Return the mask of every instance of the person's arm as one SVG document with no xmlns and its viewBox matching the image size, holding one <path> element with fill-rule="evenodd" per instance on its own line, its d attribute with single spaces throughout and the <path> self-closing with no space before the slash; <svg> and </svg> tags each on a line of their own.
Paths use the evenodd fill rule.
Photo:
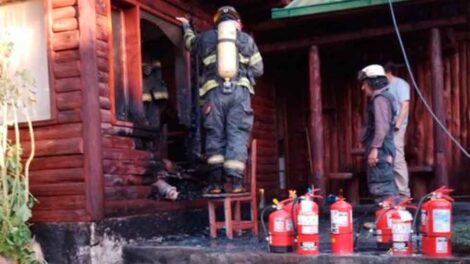
<svg viewBox="0 0 470 264">
<path fill-rule="evenodd" d="M 256 44 L 253 39 L 251 40 L 252 44 L 252 48 L 251 46 L 252 51 L 252 55 L 250 56 L 250 60 L 249 64 L 250 70 L 252 73 L 253 77 L 257 77 L 261 76 L 264 72 L 264 66 L 263 62 L 262 57 L 258 49 Z"/>
<path fill-rule="evenodd" d="M 182 23 L 182 25 L 184 36 L 185 47 L 190 51 L 194 49 L 195 48 L 195 44 L 197 40 L 197 37 L 193 30 L 191 29 L 188 19 L 187 19 L 183 17 L 176 17 L 176 19 Z"/>
<path fill-rule="evenodd" d="M 383 144 L 384 139 L 391 128 L 390 123 L 391 125 L 391 107 L 389 103 L 385 97 L 380 96 L 375 99 L 373 103 L 374 119 L 374 133 L 370 152 L 368 155 L 368 164 L 371 166 L 375 166 L 378 161 L 378 150 Z"/>
<path fill-rule="evenodd" d="M 409 112 L 409 107 L 410 103 L 409 100 L 407 100 L 400 103 L 400 110 L 398 114 L 398 116 L 395 123 L 395 130 L 399 130 L 402 124 Z"/>
<path fill-rule="evenodd" d="M 398 88 L 397 94 L 397 98 L 400 105 L 400 110 L 396 119 L 394 128 L 397 132 L 399 130 L 404 121 L 408 115 L 409 111 L 410 99 L 410 89 L 409 84 L 402 80 L 401 80 L 400 84 L 401 84 Z"/>
</svg>

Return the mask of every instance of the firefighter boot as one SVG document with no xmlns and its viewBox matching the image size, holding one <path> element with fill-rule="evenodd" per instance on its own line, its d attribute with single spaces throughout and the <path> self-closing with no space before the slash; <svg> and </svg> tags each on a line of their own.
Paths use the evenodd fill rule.
<svg viewBox="0 0 470 264">
<path fill-rule="evenodd" d="M 219 194 L 223 192 L 222 172 L 222 168 L 221 166 L 217 166 L 210 172 L 209 179 L 209 183 L 210 181 L 208 188 L 206 189 L 206 193 L 209 194 Z"/>
<path fill-rule="evenodd" d="M 241 177 L 230 177 L 232 182 L 232 193 L 239 193 L 244 192 L 243 183 L 243 181 Z"/>
</svg>

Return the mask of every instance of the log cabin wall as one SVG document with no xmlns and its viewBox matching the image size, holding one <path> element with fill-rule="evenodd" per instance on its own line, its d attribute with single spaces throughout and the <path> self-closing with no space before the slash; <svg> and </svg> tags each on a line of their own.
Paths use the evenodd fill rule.
<svg viewBox="0 0 470 264">
<path fill-rule="evenodd" d="M 177 203 L 173 205 L 166 204 L 162 205 L 146 199 L 150 189 L 144 178 L 155 153 L 141 150 L 135 144 L 156 137 L 156 132 L 148 129 L 136 129 L 129 123 L 116 121 L 113 117 L 112 106 L 113 91 L 110 87 L 110 24 L 110 14 L 111 6 L 109 1 L 68 0 L 44 0 L 46 20 L 50 73 L 52 120 L 35 122 L 36 157 L 31 166 L 31 192 L 39 201 L 33 211 L 32 222 L 74 222 L 100 220 L 103 216 L 123 215 L 193 207 L 194 204 Z M 192 8 L 181 2 L 169 4 L 164 1 L 153 1 L 142 8 L 172 19 L 189 11 Z M 207 27 L 207 16 L 195 15 L 198 27 Z M 194 13 L 202 13 L 195 8 Z M 26 144 L 24 152 L 29 152 Z M 25 136 L 27 131 L 21 131 Z"/>
<path fill-rule="evenodd" d="M 54 0 L 52 1 L 44 1 L 45 12 L 48 22 L 46 23 L 48 42 L 49 65 L 51 70 L 50 79 L 52 98 L 52 120 L 35 122 L 36 157 L 32 164 L 30 177 L 32 194 L 40 201 L 33 209 L 33 221 L 87 221 L 92 219 L 87 210 L 85 160 L 84 150 L 83 119 L 82 105 L 83 101 L 82 69 L 80 62 L 80 46 L 78 5 L 76 0 Z"/>
</svg>

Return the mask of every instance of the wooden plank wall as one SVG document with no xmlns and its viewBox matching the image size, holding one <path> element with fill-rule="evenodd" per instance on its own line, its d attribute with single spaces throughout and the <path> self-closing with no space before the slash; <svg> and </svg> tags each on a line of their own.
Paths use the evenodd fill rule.
<svg viewBox="0 0 470 264">
<path fill-rule="evenodd" d="M 256 94 L 252 99 L 252 106 L 254 110 L 254 125 L 252 135 L 252 137 L 257 139 L 258 148 L 257 165 L 257 188 L 264 188 L 268 196 L 274 195 L 277 191 L 279 187 L 278 172 L 278 152 L 276 136 L 276 115 L 275 94 L 271 85 L 267 82 L 265 77 L 258 82 L 255 88 Z"/>
<path fill-rule="evenodd" d="M 85 221 L 90 219 L 86 209 L 85 184 L 84 180 L 83 129 L 81 113 L 82 95 L 82 90 L 79 51 L 79 38 L 77 6 L 76 0 L 53 0 L 46 7 L 46 12 L 50 17 L 51 24 L 48 32 L 50 49 L 49 62 L 52 70 L 50 82 L 53 95 L 52 109 L 53 117 L 51 121 L 41 122 L 35 125 L 36 157 L 32 162 L 31 173 L 31 192 L 40 202 L 34 207 L 32 221 Z M 25 146 L 25 151 L 28 152 L 29 146 Z M 26 131 L 21 131 L 24 136 Z"/>
</svg>

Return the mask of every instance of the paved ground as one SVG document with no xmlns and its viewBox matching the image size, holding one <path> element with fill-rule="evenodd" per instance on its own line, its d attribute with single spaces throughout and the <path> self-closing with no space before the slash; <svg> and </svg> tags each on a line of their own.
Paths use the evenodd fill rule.
<svg viewBox="0 0 470 264">
<path fill-rule="evenodd" d="M 263 231 L 258 239 L 254 238 L 248 233 L 231 241 L 224 238 L 224 230 L 219 231 L 219 238 L 214 240 L 210 239 L 208 228 L 197 234 L 189 235 L 179 235 L 162 237 L 137 243 L 124 247 L 123 252 L 124 263 L 253 263 L 380 263 L 470 263 L 470 257 L 461 256 L 445 259 L 432 259 L 423 257 L 418 254 L 410 257 L 392 257 L 385 251 L 377 251 L 375 237 L 366 230 L 361 231 L 354 255 L 341 257 L 331 255 L 329 240 L 329 219 L 327 209 L 321 213 L 320 224 L 320 255 L 316 257 L 305 257 L 299 256 L 294 253 L 282 254 L 268 253 L 267 244 L 264 239 Z M 470 206 L 463 204 L 454 211 L 454 223 L 470 223 Z M 362 215 L 368 212 L 369 207 L 363 206 L 354 210 L 355 220 L 354 220 L 356 231 Z M 362 219 L 366 221 L 373 221 L 373 215 L 371 211 Z"/>
</svg>

